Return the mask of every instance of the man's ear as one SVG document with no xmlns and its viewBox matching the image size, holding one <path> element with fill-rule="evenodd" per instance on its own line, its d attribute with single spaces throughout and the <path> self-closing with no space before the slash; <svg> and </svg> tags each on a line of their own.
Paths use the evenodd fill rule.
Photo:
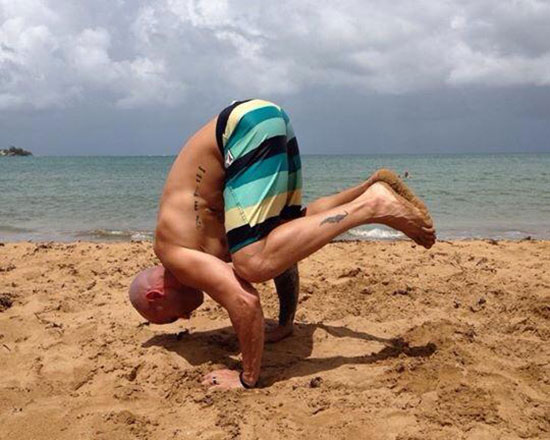
<svg viewBox="0 0 550 440">
<path fill-rule="evenodd" d="M 163 298 L 165 295 L 166 294 L 162 291 L 158 290 L 151 290 L 147 292 L 145 296 L 148 301 L 150 302 Z"/>
</svg>

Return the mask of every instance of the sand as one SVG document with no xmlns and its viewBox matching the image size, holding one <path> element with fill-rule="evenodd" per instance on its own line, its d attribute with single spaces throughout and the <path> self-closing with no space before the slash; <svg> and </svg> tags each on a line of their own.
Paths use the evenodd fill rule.
<svg viewBox="0 0 550 440">
<path fill-rule="evenodd" d="M 191 320 L 164 326 L 146 325 L 129 304 L 126 289 L 136 271 L 156 263 L 150 243 L 0 244 L 0 437 L 4 439 L 410 439 L 550 439 L 550 241 L 492 242 L 483 241 L 438 243 L 429 252 L 406 241 L 394 243 L 333 243 L 300 264 L 302 287 L 295 336 L 266 347 L 259 390 L 214 392 L 200 386 L 200 376 L 217 367 L 239 367 L 238 344 L 224 310 L 208 299 Z M 272 283 L 259 284 L 265 316 L 275 318 L 277 302 Z"/>
</svg>

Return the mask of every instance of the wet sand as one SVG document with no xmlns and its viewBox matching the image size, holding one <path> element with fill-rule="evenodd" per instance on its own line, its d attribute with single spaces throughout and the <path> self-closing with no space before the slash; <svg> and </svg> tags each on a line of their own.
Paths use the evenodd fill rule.
<svg viewBox="0 0 550 440">
<path fill-rule="evenodd" d="M 208 299 L 190 320 L 164 326 L 146 325 L 130 305 L 125 292 L 135 272 L 157 263 L 149 243 L 0 244 L 0 438 L 19 439 L 387 439 L 550 439 L 550 242 L 534 241 L 510 242 L 473 241 L 438 243 L 429 252 L 408 242 L 333 243 L 301 263 L 302 287 L 295 334 L 281 343 L 266 346 L 260 388 L 250 391 L 212 392 L 200 386 L 200 376 L 215 368 L 240 366 L 237 341 L 224 310 Z M 266 317 L 274 318 L 278 308 L 272 282 L 259 285 Z"/>
</svg>

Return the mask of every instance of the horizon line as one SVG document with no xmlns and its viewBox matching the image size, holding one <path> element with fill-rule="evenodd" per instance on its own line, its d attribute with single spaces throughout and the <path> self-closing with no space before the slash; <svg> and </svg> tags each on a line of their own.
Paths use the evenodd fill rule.
<svg viewBox="0 0 550 440">
<path fill-rule="evenodd" d="M 454 155 L 493 155 L 522 154 L 526 155 L 533 154 L 550 154 L 550 151 L 481 151 L 465 151 L 463 152 L 382 152 L 356 153 L 301 153 L 301 157 L 308 156 L 404 156 L 443 155 L 453 156 Z M 180 152 L 168 154 L 125 154 L 36 154 L 32 153 L 32 156 L 25 156 L 26 158 L 35 157 L 176 157 Z M 20 156 L 5 156 L 11 158 Z"/>
</svg>

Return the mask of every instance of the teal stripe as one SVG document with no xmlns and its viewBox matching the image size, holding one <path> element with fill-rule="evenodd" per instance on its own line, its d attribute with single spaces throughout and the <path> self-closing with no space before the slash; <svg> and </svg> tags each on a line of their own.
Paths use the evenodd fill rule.
<svg viewBox="0 0 550 440">
<path fill-rule="evenodd" d="M 240 120 L 230 136 L 224 147 L 225 152 L 230 149 L 253 128 L 260 123 L 266 120 L 274 118 L 281 118 L 281 114 L 278 108 L 271 106 L 266 106 L 251 111 L 242 116 Z"/>
<path fill-rule="evenodd" d="M 285 111 L 281 109 L 282 116 L 285 121 L 287 133 L 286 132 L 287 138 L 287 142 L 294 138 L 295 138 L 295 134 L 289 117 Z"/>
<path fill-rule="evenodd" d="M 289 180 L 288 187 L 288 191 L 290 192 L 294 191 L 298 189 L 302 189 L 302 178 L 301 174 L 298 170 L 297 172 L 289 172 L 288 179 Z"/>
<path fill-rule="evenodd" d="M 286 127 L 287 142 L 288 142 L 294 138 L 295 138 L 295 134 L 292 126 L 289 122 Z"/>
<path fill-rule="evenodd" d="M 224 210 L 226 211 L 239 205 L 237 200 L 234 196 L 234 194 L 230 187 L 226 187 L 224 190 L 223 194 L 224 200 Z M 245 221 L 244 217 L 243 216 L 243 221 Z"/>
<path fill-rule="evenodd" d="M 230 186 L 234 189 L 253 181 L 281 171 L 288 171 L 292 174 L 301 170 L 301 161 L 299 156 L 287 157 L 286 153 L 282 153 L 275 156 L 257 162 L 252 165 L 226 182 L 226 186 Z"/>
<path fill-rule="evenodd" d="M 230 248 L 230 253 L 232 254 L 236 252 L 246 246 L 254 242 L 259 241 L 259 236 L 255 235 L 235 245 Z"/>
<path fill-rule="evenodd" d="M 253 181 L 276 173 L 282 171 L 288 171 L 288 162 L 286 153 L 282 153 L 254 163 L 249 167 L 244 169 L 239 173 L 226 182 L 226 186 L 231 186 L 232 188 L 236 188 Z"/>
<path fill-rule="evenodd" d="M 227 149 L 229 149 L 234 158 L 238 158 L 258 147 L 266 140 L 279 135 L 286 136 L 287 131 L 281 118 L 271 118 L 259 123 L 250 130 L 236 142 L 235 142 L 225 150 L 227 155 Z"/>
<path fill-rule="evenodd" d="M 283 119 L 284 119 L 286 124 L 287 124 L 287 126 L 290 121 L 290 119 L 286 112 L 282 109 L 281 108 L 281 112 Z"/>
<path fill-rule="evenodd" d="M 227 211 L 237 206 L 242 208 L 246 208 L 257 205 L 266 199 L 288 191 L 288 171 L 283 171 L 255 180 L 243 185 L 236 190 L 231 187 L 224 190 L 224 210 Z M 225 197 L 226 191 L 231 192 L 238 200 L 234 200 L 233 197 Z"/>
<path fill-rule="evenodd" d="M 237 206 L 246 207 L 252 206 L 261 202 L 266 197 L 271 197 L 279 193 L 286 192 L 291 192 L 302 189 L 302 180 L 301 173 L 297 172 L 288 174 L 283 172 L 287 180 L 278 180 L 272 187 L 266 188 L 266 185 L 271 185 L 270 176 L 262 178 L 244 185 L 235 191 L 228 187 L 224 190 L 224 207 L 225 211 L 229 210 Z M 235 200 L 234 195 L 238 197 L 239 201 Z"/>
</svg>

